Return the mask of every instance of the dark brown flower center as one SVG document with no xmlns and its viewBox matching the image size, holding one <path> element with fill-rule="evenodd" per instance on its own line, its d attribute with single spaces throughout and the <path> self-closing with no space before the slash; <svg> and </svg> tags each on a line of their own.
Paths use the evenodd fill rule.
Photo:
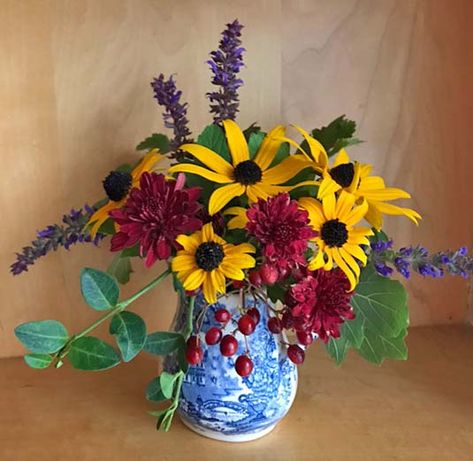
<svg viewBox="0 0 473 461">
<path fill-rule="evenodd" d="M 200 244 L 196 251 L 195 255 L 195 259 L 198 267 L 208 272 L 218 268 L 224 257 L 224 253 L 222 245 L 215 242 L 207 242 Z"/>
<path fill-rule="evenodd" d="M 341 164 L 334 168 L 330 169 L 330 175 L 334 181 L 336 181 L 340 186 L 344 188 L 350 186 L 353 180 L 354 176 L 354 167 L 353 163 L 344 163 L 346 164 Z"/>
<path fill-rule="evenodd" d="M 241 184 L 246 185 L 250 185 L 255 184 L 261 180 L 262 176 L 262 170 L 254 161 L 250 160 L 245 161 L 241 162 L 236 166 L 234 170 L 234 174 L 235 180 Z"/>
<path fill-rule="evenodd" d="M 128 193 L 131 187 L 132 182 L 132 178 L 131 174 L 126 172 L 120 171 L 112 171 L 103 181 L 103 186 L 106 193 L 109 199 L 117 202 L 123 199 Z"/>
<path fill-rule="evenodd" d="M 337 219 L 333 219 L 328 221 L 324 223 L 321 229 L 320 235 L 323 241 L 330 247 L 341 247 L 347 242 L 348 238 L 348 232 L 345 224 Z"/>
</svg>

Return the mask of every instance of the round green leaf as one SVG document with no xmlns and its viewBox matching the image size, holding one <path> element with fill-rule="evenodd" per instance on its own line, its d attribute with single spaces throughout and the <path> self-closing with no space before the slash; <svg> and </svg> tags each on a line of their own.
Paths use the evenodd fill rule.
<svg viewBox="0 0 473 461">
<path fill-rule="evenodd" d="M 33 353 L 44 354 L 54 353 L 60 350 L 65 345 L 69 338 L 66 328 L 59 322 L 55 320 L 46 320 L 44 321 L 29 322 L 19 325 L 15 330 L 15 334 L 21 343 Z"/>
<path fill-rule="evenodd" d="M 52 363 L 53 359 L 50 355 L 44 354 L 28 354 L 24 356 L 25 363 L 32 368 L 39 369 L 44 369 L 46 368 Z"/>
<path fill-rule="evenodd" d="M 185 343 L 184 338 L 181 334 L 172 332 L 156 332 L 148 335 L 144 348 L 145 351 L 151 354 L 158 355 L 167 355 L 173 352 Z"/>
<path fill-rule="evenodd" d="M 146 340 L 146 325 L 142 318 L 135 313 L 124 311 L 114 316 L 110 324 L 110 333 L 116 337 L 116 341 L 122 355 L 124 361 L 127 362 L 131 360 L 142 350 Z"/>
<path fill-rule="evenodd" d="M 73 341 L 68 356 L 71 363 L 74 368 L 82 370 L 95 371 L 108 369 L 113 367 L 120 363 L 120 358 L 114 349 L 109 345 L 96 337 L 86 336 Z"/>
<path fill-rule="evenodd" d="M 160 401 L 167 400 L 167 399 L 162 392 L 160 382 L 160 378 L 156 377 L 149 383 L 146 389 L 145 394 L 147 400 L 159 402 Z"/>
<path fill-rule="evenodd" d="M 115 279 L 110 275 L 104 272 L 89 268 L 86 268 L 81 271 L 81 291 L 84 299 L 88 305 L 98 311 L 107 310 L 113 307 L 117 304 L 119 297 L 119 288 Z"/>
</svg>

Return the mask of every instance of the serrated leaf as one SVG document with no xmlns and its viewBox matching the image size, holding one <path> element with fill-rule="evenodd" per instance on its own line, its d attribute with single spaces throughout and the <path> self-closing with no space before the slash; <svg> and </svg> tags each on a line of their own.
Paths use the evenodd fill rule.
<svg viewBox="0 0 473 461">
<path fill-rule="evenodd" d="M 364 338 L 364 321 L 361 315 L 357 315 L 354 320 L 349 320 L 345 321 L 341 328 L 341 336 L 349 342 L 354 348 L 359 348 Z"/>
<path fill-rule="evenodd" d="M 370 263 L 362 272 L 359 283 L 356 288 L 356 292 L 351 299 L 351 304 L 355 310 L 356 316 L 360 316 L 364 321 L 364 325 L 365 333 L 369 331 L 373 334 L 375 334 L 385 337 L 395 337 L 408 326 L 408 319 L 407 296 L 405 289 L 400 282 L 379 276 Z"/>
<path fill-rule="evenodd" d="M 338 152 L 343 148 L 350 146 L 357 145 L 362 143 L 364 142 L 357 138 L 344 138 L 336 141 L 331 151 L 334 154 Z"/>
<path fill-rule="evenodd" d="M 123 257 L 121 253 L 116 254 L 106 272 L 116 279 L 120 284 L 124 284 L 128 283 L 130 279 L 130 275 L 133 271 L 129 257 Z"/>
<path fill-rule="evenodd" d="M 22 344 L 33 353 L 44 354 L 54 353 L 60 350 L 67 342 L 69 338 L 68 333 L 63 324 L 55 320 L 43 320 L 45 321 L 28 322 L 17 326 L 14 333 Z"/>
<path fill-rule="evenodd" d="M 399 335 L 393 338 L 388 338 L 373 334 L 369 330 L 366 334 L 363 342 L 358 351 L 362 357 L 371 362 L 380 365 L 384 360 L 388 358 L 400 360 L 407 360 L 407 347 L 405 342 L 405 338 L 407 334 L 407 330 L 402 330 Z"/>
<path fill-rule="evenodd" d="M 177 378 L 179 377 L 179 373 L 175 374 L 171 374 L 167 372 L 163 371 L 159 377 L 159 382 L 163 395 L 168 399 L 169 399 L 173 396 L 174 386 L 175 383 Z"/>
<path fill-rule="evenodd" d="M 184 337 L 180 333 L 170 332 L 156 332 L 148 335 L 144 348 L 145 351 L 151 354 L 163 356 L 172 353 L 185 343 Z"/>
<path fill-rule="evenodd" d="M 152 380 L 151 380 L 146 389 L 145 394 L 147 400 L 158 402 L 160 401 L 167 400 L 167 399 L 162 392 L 160 383 L 160 379 L 161 378 L 157 377 Z"/>
<path fill-rule="evenodd" d="M 88 305 L 98 311 L 107 310 L 117 305 L 119 297 L 119 288 L 115 279 L 110 275 L 104 272 L 90 268 L 86 268 L 81 270 L 81 291 L 84 299 Z"/>
<path fill-rule="evenodd" d="M 151 150 L 157 148 L 162 154 L 169 152 L 170 146 L 169 140 L 167 136 L 163 134 L 153 133 L 153 134 L 137 145 L 136 150 Z"/>
<path fill-rule="evenodd" d="M 105 370 L 114 367 L 120 363 L 120 358 L 114 349 L 109 345 L 103 341 L 95 337 L 89 336 L 84 336 L 73 341 L 69 352 L 67 356 L 73 367 L 80 370 L 93 371 Z"/>
<path fill-rule="evenodd" d="M 138 315 L 132 312 L 126 311 L 117 314 L 113 317 L 109 327 L 110 334 L 114 335 L 122 356 L 124 362 L 129 362 L 142 350 L 146 340 L 146 325 L 143 319 Z"/>
<path fill-rule="evenodd" d="M 204 128 L 204 129 L 197 139 L 197 143 L 210 149 L 216 153 L 229 162 L 231 162 L 230 155 L 227 144 L 226 138 L 222 128 L 219 125 L 211 124 Z"/>
<path fill-rule="evenodd" d="M 356 124 L 353 120 L 346 119 L 345 115 L 342 115 L 331 122 L 330 124 L 319 129 L 314 129 L 312 132 L 312 136 L 316 139 L 323 145 L 329 156 L 333 155 L 337 152 L 335 149 L 337 141 L 344 139 L 348 139 L 352 138 L 356 130 Z"/>
<path fill-rule="evenodd" d="M 28 354 L 24 356 L 24 360 L 26 364 L 32 368 L 39 369 L 44 369 L 48 367 L 52 364 L 53 359 L 50 355 L 44 354 Z"/>
<path fill-rule="evenodd" d="M 349 348 L 349 342 L 342 336 L 336 339 L 332 337 L 326 345 L 326 349 L 329 354 L 335 361 L 337 365 L 341 364 L 345 358 Z"/>
</svg>

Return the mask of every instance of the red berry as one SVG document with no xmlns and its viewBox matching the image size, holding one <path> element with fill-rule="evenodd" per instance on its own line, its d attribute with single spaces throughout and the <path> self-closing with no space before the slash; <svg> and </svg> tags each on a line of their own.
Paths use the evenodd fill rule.
<svg viewBox="0 0 473 461">
<path fill-rule="evenodd" d="M 188 347 L 186 351 L 186 359 L 188 363 L 192 365 L 196 365 L 200 363 L 203 359 L 203 354 L 204 356 L 203 349 L 200 347 Z"/>
<path fill-rule="evenodd" d="M 286 310 L 283 315 L 281 321 L 282 325 L 285 329 L 289 329 L 293 327 L 294 323 L 294 321 L 292 316 L 289 311 L 288 313 Z"/>
<path fill-rule="evenodd" d="M 200 339 L 198 336 L 192 335 L 194 336 L 190 336 L 187 341 L 187 346 L 190 348 L 196 348 L 200 347 Z"/>
<path fill-rule="evenodd" d="M 221 339 L 222 335 L 222 331 L 219 328 L 215 327 L 211 327 L 207 332 L 205 336 L 205 340 L 208 345 L 214 345 L 218 343 Z"/>
<path fill-rule="evenodd" d="M 251 374 L 251 373 L 253 369 L 254 365 L 252 361 L 249 357 L 245 355 L 241 355 L 236 359 L 235 366 L 236 371 L 240 376 L 245 377 L 246 377 Z"/>
<path fill-rule="evenodd" d="M 257 287 L 261 286 L 262 282 L 262 280 L 259 272 L 257 271 L 253 271 L 249 273 L 249 279 L 250 283 Z"/>
<path fill-rule="evenodd" d="M 261 266 L 260 271 L 260 275 L 263 283 L 268 285 L 272 285 L 278 280 L 279 274 L 277 268 L 274 266 L 266 263 Z"/>
<path fill-rule="evenodd" d="M 230 335 L 226 335 L 221 339 L 220 346 L 220 351 L 223 356 L 228 357 L 233 356 L 237 351 L 238 347 L 238 343 L 234 336 Z"/>
<path fill-rule="evenodd" d="M 313 336 L 311 332 L 298 331 L 297 334 L 297 338 L 300 344 L 306 346 L 310 345 L 313 341 Z"/>
<path fill-rule="evenodd" d="M 289 358 L 293 363 L 298 365 L 303 363 L 305 358 L 305 353 L 303 349 L 300 346 L 296 345 L 290 345 L 287 350 L 287 354 Z"/>
<path fill-rule="evenodd" d="M 256 324 L 254 320 L 249 314 L 245 314 L 239 319 L 238 323 L 238 327 L 241 333 L 245 335 L 250 335 L 254 332 L 256 325 Z"/>
<path fill-rule="evenodd" d="M 247 313 L 252 317 L 256 325 L 257 324 L 260 322 L 260 313 L 258 309 L 256 308 L 250 308 Z"/>
<path fill-rule="evenodd" d="M 215 313 L 215 320 L 221 323 L 227 323 L 231 318 L 231 314 L 225 309 L 218 309 Z"/>
<path fill-rule="evenodd" d="M 281 333 L 282 327 L 281 322 L 277 317 L 273 317 L 269 319 L 267 324 L 269 331 L 275 334 L 277 334 Z"/>
</svg>

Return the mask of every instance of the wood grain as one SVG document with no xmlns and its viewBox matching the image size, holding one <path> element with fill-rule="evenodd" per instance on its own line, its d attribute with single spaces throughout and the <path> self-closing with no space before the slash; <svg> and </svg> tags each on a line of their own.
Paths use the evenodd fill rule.
<svg viewBox="0 0 473 461">
<path fill-rule="evenodd" d="M 155 406 L 143 398 L 143 389 L 156 374 L 157 364 L 152 357 L 143 355 L 132 362 L 104 372 L 94 373 L 78 372 L 65 366 L 59 370 L 36 371 L 27 368 L 19 358 L 0 360 L 0 459 L 11 461 L 48 461 L 52 459 L 94 461 L 99 460 L 182 461 L 226 459 L 234 461 L 253 459 L 257 461 L 312 461 L 316 460 L 339 461 L 470 461 L 473 448 L 473 357 L 464 352 L 473 349 L 473 328 L 465 326 L 412 328 L 408 338 L 411 358 L 406 362 L 387 362 L 381 367 L 370 365 L 355 354 L 339 368 L 335 367 L 321 346 L 315 348 L 300 368 L 300 384 L 294 405 L 286 417 L 271 434 L 255 442 L 232 444 L 206 439 L 191 432 L 176 418 L 170 433 L 156 433 L 153 419 L 146 412 Z"/>
<path fill-rule="evenodd" d="M 0 226 L 0 295 L 4 301 L 0 317 L 0 357 L 22 352 L 11 331 L 18 323 L 32 319 L 59 318 L 76 331 L 96 317 L 81 303 L 78 286 L 79 269 L 85 265 L 104 269 L 110 260 L 106 244 L 98 250 L 86 245 L 45 257 L 26 274 L 14 278 L 7 272 L 14 252 L 30 241 L 36 230 L 61 219 L 61 213 L 95 199 L 101 193 L 101 180 L 115 165 L 136 159 L 134 146 L 149 133 L 163 130 L 160 112 L 153 99 L 148 82 L 159 73 L 174 73 L 188 103 L 193 130 L 198 130 L 210 120 L 205 92 L 210 90 L 209 72 L 205 64 L 209 50 L 215 48 L 224 23 L 238 17 L 244 24 L 246 54 L 239 122 L 246 125 L 258 119 L 265 128 L 277 122 L 299 123 L 311 129 L 344 112 L 360 122 L 360 136 L 369 142 L 354 151 L 362 160 L 372 161 L 389 182 L 407 188 L 414 196 L 414 205 L 425 217 L 419 230 L 408 223 L 390 219 L 389 226 L 399 244 L 422 241 L 435 249 L 472 242 L 473 218 L 469 185 L 473 158 L 467 151 L 473 137 L 472 104 L 472 42 L 469 27 L 473 5 L 469 0 L 291 1 L 231 1 L 163 0 L 48 0 L 1 0 L 0 31 L 0 111 L 0 146 L 2 158 L 0 205 L 3 214 Z M 413 323 L 461 322 L 466 319 L 467 295 L 463 280 L 434 283 L 417 279 L 410 286 Z M 152 329 L 168 326 L 175 302 L 169 282 L 164 289 L 141 300 L 137 311 L 146 316 Z M 135 279 L 124 291 L 129 294 L 159 272 L 159 266 L 147 273 L 138 265 Z"/>
</svg>

